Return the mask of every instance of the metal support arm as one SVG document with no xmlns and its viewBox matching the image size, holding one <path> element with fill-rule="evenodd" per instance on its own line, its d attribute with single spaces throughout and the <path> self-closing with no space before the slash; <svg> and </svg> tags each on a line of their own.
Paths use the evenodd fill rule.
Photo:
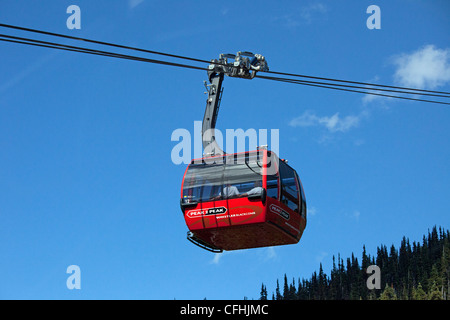
<svg viewBox="0 0 450 320">
<path fill-rule="evenodd" d="M 219 60 L 214 59 L 208 68 L 208 79 L 210 84 L 206 86 L 208 95 L 206 107 L 202 127 L 202 138 L 205 156 L 219 155 L 223 155 L 224 151 L 219 146 L 215 138 L 215 127 L 218 115 L 222 93 L 223 92 L 222 83 L 225 75 L 232 77 L 237 77 L 247 79 L 253 79 L 258 71 L 269 71 L 268 66 L 264 56 L 247 52 L 239 52 L 235 55 L 231 54 L 221 54 Z M 234 62 L 228 62 L 228 59 L 234 59 Z"/>
</svg>

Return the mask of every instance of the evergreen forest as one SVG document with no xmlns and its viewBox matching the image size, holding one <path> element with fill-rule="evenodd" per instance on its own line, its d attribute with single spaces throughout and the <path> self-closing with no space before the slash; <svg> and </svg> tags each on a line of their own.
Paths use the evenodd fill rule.
<svg viewBox="0 0 450 320">
<path fill-rule="evenodd" d="M 411 242 L 404 236 L 398 249 L 393 245 L 389 248 L 383 244 L 377 248 L 375 256 L 368 255 L 364 245 L 360 260 L 353 254 L 344 261 L 340 256 L 333 256 L 333 265 L 330 275 L 325 274 L 321 263 L 318 272 L 314 271 L 310 278 L 294 279 L 289 281 L 285 273 L 283 281 L 276 280 L 276 286 L 269 295 L 266 284 L 262 283 L 260 290 L 260 300 L 399 300 L 450 300 L 450 232 L 440 227 L 433 227 L 423 238 L 422 242 Z M 372 265 L 378 266 L 378 283 L 372 279 L 372 274 L 368 268 Z"/>
</svg>

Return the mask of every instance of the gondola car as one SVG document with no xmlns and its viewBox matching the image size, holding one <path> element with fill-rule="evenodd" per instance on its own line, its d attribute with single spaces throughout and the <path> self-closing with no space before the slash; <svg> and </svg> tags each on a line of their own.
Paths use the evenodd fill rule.
<svg viewBox="0 0 450 320">
<path fill-rule="evenodd" d="M 296 171 L 288 165 L 287 161 L 279 159 L 275 153 L 265 149 L 259 149 L 255 151 L 233 154 L 228 154 L 192 160 L 185 172 L 182 184 L 180 205 L 188 228 L 188 240 L 205 249 L 214 252 L 291 244 L 298 243 L 306 226 L 306 203 L 303 187 Z"/>
</svg>

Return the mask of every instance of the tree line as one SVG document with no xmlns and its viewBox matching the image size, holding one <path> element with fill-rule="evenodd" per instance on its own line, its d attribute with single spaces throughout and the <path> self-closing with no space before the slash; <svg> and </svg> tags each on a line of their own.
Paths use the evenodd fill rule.
<svg viewBox="0 0 450 320">
<path fill-rule="evenodd" d="M 410 243 L 409 239 L 403 237 L 399 250 L 393 244 L 389 249 L 384 245 L 377 247 L 376 256 L 368 255 L 364 245 L 360 261 L 353 255 L 345 261 L 338 255 L 337 259 L 333 255 L 333 265 L 330 275 L 325 274 L 321 263 L 318 272 L 314 271 L 310 278 L 294 279 L 289 282 L 285 273 L 282 288 L 277 278 L 275 291 L 269 297 L 266 285 L 262 283 L 260 294 L 260 300 L 324 300 L 392 300 L 396 299 L 403 300 L 450 300 L 450 231 L 435 227 L 424 236 L 422 242 L 416 242 Z M 379 266 L 380 273 L 380 289 L 369 289 L 367 285 L 368 274 L 366 269 L 371 265 Z"/>
</svg>

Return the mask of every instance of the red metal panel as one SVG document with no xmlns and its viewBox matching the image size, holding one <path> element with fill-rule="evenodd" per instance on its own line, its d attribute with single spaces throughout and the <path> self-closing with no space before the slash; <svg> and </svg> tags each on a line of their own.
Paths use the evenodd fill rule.
<svg viewBox="0 0 450 320">
<path fill-rule="evenodd" d="M 299 240 L 302 232 L 303 232 L 301 222 L 302 219 L 299 213 L 293 211 L 289 208 L 283 204 L 279 202 L 274 199 L 268 198 L 267 201 L 267 220 L 295 238 Z"/>
<path fill-rule="evenodd" d="M 299 213 L 294 211 L 276 199 L 267 197 L 264 204 L 259 200 L 250 200 L 246 197 L 238 197 L 226 200 L 218 200 L 200 203 L 184 209 L 184 215 L 187 226 L 198 238 L 216 247 L 225 250 L 233 250 L 251 248 L 292 244 L 298 243 L 306 226 L 306 221 Z M 264 149 L 263 168 L 263 178 L 262 185 L 267 191 L 267 151 Z M 298 181 L 300 188 L 302 181 Z"/>
<path fill-rule="evenodd" d="M 265 221 L 265 213 L 264 206 L 260 200 L 250 200 L 246 198 L 240 198 L 207 202 L 201 203 L 194 207 L 185 210 L 185 220 L 190 231 L 201 229 L 218 228 L 225 228 L 231 226 L 242 225 L 254 223 L 260 223 Z"/>
</svg>

